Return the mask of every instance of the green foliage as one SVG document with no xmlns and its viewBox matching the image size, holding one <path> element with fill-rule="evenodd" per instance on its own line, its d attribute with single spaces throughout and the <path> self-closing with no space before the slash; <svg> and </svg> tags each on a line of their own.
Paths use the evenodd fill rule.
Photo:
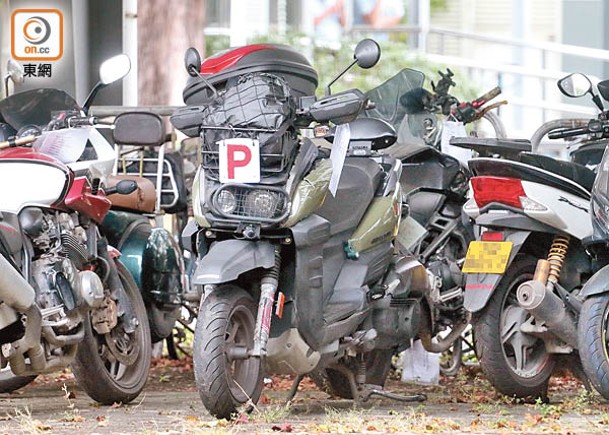
<svg viewBox="0 0 609 435">
<path fill-rule="evenodd" d="M 412 68 L 423 72 L 427 78 L 425 87 L 431 90 L 431 82 L 439 79 L 438 70 L 445 71 L 448 66 L 455 74 L 454 80 L 458 85 L 452 89 L 452 94 L 461 100 L 468 100 L 476 97 L 481 93 L 476 84 L 468 80 L 466 74 L 462 71 L 449 65 L 441 65 L 429 62 L 414 53 L 409 46 L 404 34 L 394 34 L 389 40 L 380 42 L 381 50 L 381 59 L 375 67 L 365 70 L 354 67 L 333 85 L 332 92 L 338 92 L 354 87 L 365 91 L 374 88 L 404 68 Z M 365 36 L 361 36 L 358 40 L 344 39 L 339 50 L 334 50 L 319 46 L 315 46 L 311 38 L 301 34 L 294 33 L 282 38 L 277 35 L 267 35 L 254 38 L 249 43 L 280 43 L 290 45 L 309 58 L 319 75 L 318 95 L 323 94 L 326 85 L 353 60 L 353 52 L 357 42 Z"/>
</svg>

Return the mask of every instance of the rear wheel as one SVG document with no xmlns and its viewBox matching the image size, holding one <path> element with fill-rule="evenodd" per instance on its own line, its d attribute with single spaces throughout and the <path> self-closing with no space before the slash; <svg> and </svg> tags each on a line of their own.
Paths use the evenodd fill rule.
<svg viewBox="0 0 609 435">
<path fill-rule="evenodd" d="M 480 365 L 492 385 L 503 394 L 520 398 L 539 398 L 546 399 L 548 383 L 555 364 L 554 356 L 546 351 L 544 341 L 537 337 L 521 332 L 520 326 L 530 320 L 532 316 L 519 306 L 516 297 L 516 292 L 520 284 L 533 278 L 537 259 L 529 255 L 518 255 L 509 266 L 483 311 L 474 318 L 473 324 L 475 347 Z"/>
<path fill-rule="evenodd" d="M 580 357 L 586 375 L 594 387 L 605 399 L 609 399 L 609 336 L 608 332 L 609 328 L 609 294 L 605 293 L 598 295 L 592 296 L 585 301 L 580 312 L 578 326 L 578 345 Z"/>
<path fill-rule="evenodd" d="M 145 306 L 139 291 L 129 272 L 120 262 L 115 262 L 126 295 L 129 299 L 137 321 L 134 332 L 127 332 L 123 317 L 119 316 L 117 324 L 108 334 L 99 335 L 92 326 L 90 315 L 85 322 L 85 338 L 79 345 L 75 361 L 72 366 L 73 371 L 78 382 L 91 398 L 103 404 L 112 404 L 116 402 L 128 403 L 138 396 L 146 383 L 150 366 L 151 354 L 151 340 L 148 321 Z M 121 313 L 121 307 L 117 306 L 118 312 Z"/>
<path fill-rule="evenodd" d="M 261 394 L 263 371 L 260 357 L 247 357 L 247 351 L 253 349 L 257 309 L 257 305 L 252 296 L 242 289 L 233 285 L 223 285 L 206 297 L 199 311 L 195 335 L 193 357 L 196 384 L 202 401 L 207 410 L 216 417 L 230 419 L 244 404 L 257 402 Z"/>
</svg>

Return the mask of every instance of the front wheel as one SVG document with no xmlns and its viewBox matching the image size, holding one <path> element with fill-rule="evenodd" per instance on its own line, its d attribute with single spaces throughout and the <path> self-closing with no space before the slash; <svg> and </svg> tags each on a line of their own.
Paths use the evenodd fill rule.
<svg viewBox="0 0 609 435">
<path fill-rule="evenodd" d="M 138 396 L 146 383 L 150 366 L 151 354 L 151 339 L 146 309 L 139 290 L 129 272 L 120 262 L 116 262 L 120 280 L 124 290 L 132 305 L 133 313 L 137 320 L 135 330 L 131 332 L 126 332 L 123 316 L 119 317 L 117 325 L 107 334 L 99 335 L 92 326 L 90 315 L 85 321 L 85 337 L 78 347 L 77 355 L 72 367 L 75 376 L 78 382 L 91 398 L 103 404 L 128 403 Z M 120 305 L 117 313 L 121 313 Z"/>
<path fill-rule="evenodd" d="M 517 303 L 516 292 L 520 284 L 533 278 L 537 260 L 529 255 L 518 255 L 509 266 L 484 309 L 473 320 L 475 349 L 482 369 L 493 386 L 504 395 L 521 398 L 546 398 L 548 382 L 554 367 L 555 361 L 552 354 L 547 353 L 543 339 L 520 331 L 521 325 L 531 320 L 531 316 Z"/>
<path fill-rule="evenodd" d="M 598 295 L 592 296 L 585 301 L 579 314 L 578 331 L 578 345 L 581 362 L 586 375 L 594 387 L 605 399 L 609 399 L 609 345 L 608 341 L 609 315 L 609 294 L 605 293 Z"/>
<path fill-rule="evenodd" d="M 257 310 L 257 305 L 251 295 L 239 287 L 232 285 L 223 285 L 206 297 L 199 311 L 195 334 L 193 357 L 196 384 L 202 401 L 207 410 L 216 417 L 229 419 L 246 403 L 256 403 L 261 395 L 263 371 L 260 357 L 247 357 L 247 351 L 253 349 Z"/>
</svg>

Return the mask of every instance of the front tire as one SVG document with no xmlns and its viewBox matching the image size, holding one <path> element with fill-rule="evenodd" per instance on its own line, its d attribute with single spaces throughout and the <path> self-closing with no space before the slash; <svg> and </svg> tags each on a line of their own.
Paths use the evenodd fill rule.
<svg viewBox="0 0 609 435">
<path fill-rule="evenodd" d="M 90 316 L 85 320 L 85 339 L 79 344 L 75 361 L 72 365 L 72 369 L 78 382 L 91 398 L 102 404 L 109 405 L 116 403 L 128 403 L 138 396 L 146 383 L 150 366 L 151 356 L 151 338 L 145 306 L 140 293 L 130 273 L 120 262 L 115 262 L 125 292 L 131 303 L 138 325 L 132 333 L 126 333 L 123 328 L 123 324 L 120 316 L 118 323 L 108 334 L 98 335 L 91 325 Z M 121 352 L 122 363 L 113 352 Z M 114 351 L 109 348 L 108 340 L 112 340 Z"/>
<path fill-rule="evenodd" d="M 581 362 L 586 375 L 594 387 L 605 399 L 609 399 L 609 358 L 608 354 L 609 348 L 608 338 L 609 318 L 609 294 L 604 293 L 586 299 L 579 314 L 578 331 L 578 345 Z"/>
<path fill-rule="evenodd" d="M 231 358 L 230 353 L 234 350 L 249 350 L 253 348 L 257 309 L 257 305 L 252 296 L 242 289 L 233 285 L 223 285 L 206 297 L 199 312 L 195 334 L 193 355 L 194 363 L 195 380 L 202 401 L 207 410 L 217 418 L 232 418 L 242 405 L 250 402 L 254 404 L 259 400 L 263 384 L 262 382 L 263 374 L 260 357 Z"/>
<path fill-rule="evenodd" d="M 510 265 L 496 288 L 486 306 L 473 320 L 474 340 L 476 353 L 483 371 L 493 386 L 500 392 L 508 396 L 520 398 L 539 398 L 546 399 L 548 383 L 555 364 L 554 356 L 546 352 L 543 340 L 520 331 L 520 326 L 532 317 L 519 305 L 516 298 L 516 292 L 520 284 L 533 278 L 537 260 L 529 255 L 518 255 Z"/>
</svg>

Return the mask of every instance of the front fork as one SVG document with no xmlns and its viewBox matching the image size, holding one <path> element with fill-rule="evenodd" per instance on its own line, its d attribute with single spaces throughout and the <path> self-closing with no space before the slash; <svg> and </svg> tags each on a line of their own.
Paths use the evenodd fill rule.
<svg viewBox="0 0 609 435">
<path fill-rule="evenodd" d="M 274 250 L 275 258 L 275 262 L 273 267 L 265 271 L 261 281 L 261 289 L 257 315 L 254 339 L 254 346 L 250 353 L 250 356 L 260 357 L 266 354 L 266 348 L 269 338 L 271 322 L 273 311 L 273 305 L 275 296 L 278 286 L 279 275 L 281 266 L 281 246 L 276 244 Z"/>
</svg>

